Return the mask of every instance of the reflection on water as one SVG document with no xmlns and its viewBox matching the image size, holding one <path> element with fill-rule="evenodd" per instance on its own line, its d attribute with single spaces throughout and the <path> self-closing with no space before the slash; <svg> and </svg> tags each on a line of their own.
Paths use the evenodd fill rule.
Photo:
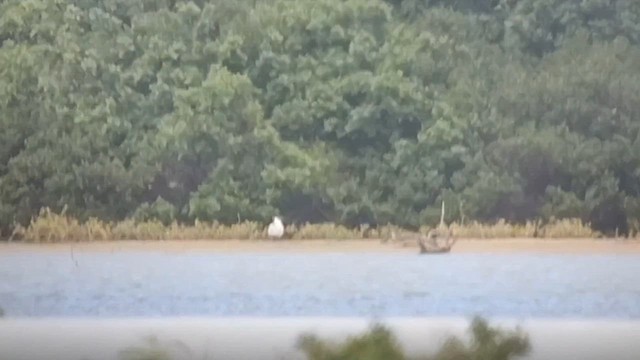
<svg viewBox="0 0 640 360">
<path fill-rule="evenodd" d="M 9 316 L 93 316 L 108 317 L 131 316 L 465 316 L 472 315 L 529 317 L 585 317 L 640 318 L 640 256 L 598 255 L 451 254 L 444 256 L 415 256 L 404 254 L 225 254 L 137 252 L 117 253 L 76 253 L 73 258 L 64 253 L 0 254 L 0 304 Z"/>
</svg>

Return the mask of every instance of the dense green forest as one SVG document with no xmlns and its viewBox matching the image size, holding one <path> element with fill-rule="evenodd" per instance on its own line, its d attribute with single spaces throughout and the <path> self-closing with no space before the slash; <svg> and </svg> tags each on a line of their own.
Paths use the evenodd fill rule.
<svg viewBox="0 0 640 360">
<path fill-rule="evenodd" d="M 640 211 L 640 2 L 634 0 L 37 0 L 0 0 L 0 225 L 5 236 L 17 222 L 25 224 L 45 206 L 82 219 L 161 218 L 189 222 L 196 220 L 234 223 L 240 220 L 266 221 L 278 213 L 290 222 L 333 222 L 346 225 L 391 223 L 407 227 L 438 222 L 441 200 L 448 204 L 447 220 L 511 221 L 581 218 L 600 231 L 639 230 Z"/>
</svg>

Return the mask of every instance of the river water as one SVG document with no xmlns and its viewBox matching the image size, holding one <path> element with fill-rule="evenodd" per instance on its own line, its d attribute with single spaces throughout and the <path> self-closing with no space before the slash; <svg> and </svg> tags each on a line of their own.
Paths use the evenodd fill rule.
<svg viewBox="0 0 640 360">
<path fill-rule="evenodd" d="M 95 318 L 177 316 L 284 317 L 291 316 L 358 317 L 421 316 L 468 316 L 475 315 L 524 318 L 596 318 L 640 319 L 640 255 L 466 254 L 422 256 L 408 254 L 247 254 L 168 253 L 150 252 L 86 253 L 15 253 L 0 254 L 0 305 L 9 317 L 90 317 Z"/>
</svg>

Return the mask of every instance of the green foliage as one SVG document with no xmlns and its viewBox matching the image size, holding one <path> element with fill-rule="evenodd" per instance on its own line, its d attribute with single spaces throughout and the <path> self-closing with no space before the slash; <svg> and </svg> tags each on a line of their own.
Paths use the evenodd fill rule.
<svg viewBox="0 0 640 360">
<path fill-rule="evenodd" d="M 416 357 L 407 355 L 391 330 L 382 324 L 374 324 L 369 330 L 362 334 L 348 337 L 341 343 L 333 343 L 325 341 L 312 334 L 304 334 L 298 337 L 296 346 L 305 356 L 309 360 L 398 360 L 413 359 L 438 360 L 510 360 L 526 355 L 531 351 L 531 347 L 528 335 L 518 329 L 510 331 L 490 326 L 486 320 L 476 316 L 472 321 L 469 328 L 470 342 L 468 343 L 455 336 L 449 337 L 435 354 Z M 149 337 L 145 342 L 145 346 L 132 346 L 120 351 L 119 360 L 152 360 L 195 359 L 190 349 L 180 342 L 165 343 L 160 341 L 157 337 Z M 203 359 L 210 358 L 204 355 Z"/>
<path fill-rule="evenodd" d="M 161 360 L 184 359 L 191 358 L 189 350 L 187 346 L 180 342 L 171 343 L 169 344 L 161 342 L 157 337 L 150 337 L 145 342 L 145 346 L 131 346 L 119 352 L 119 360 Z"/>
<path fill-rule="evenodd" d="M 305 354 L 309 360 L 345 360 L 349 359 L 356 360 L 396 360 L 405 359 L 406 357 L 397 341 L 389 329 L 381 325 L 375 325 L 366 333 L 361 335 L 348 338 L 344 343 L 337 346 L 325 342 L 312 335 L 303 335 L 299 340 L 298 346 Z"/>
<path fill-rule="evenodd" d="M 171 224 L 176 217 L 176 210 L 173 205 L 159 196 L 158 199 L 150 205 L 147 203 L 143 203 L 136 211 L 133 216 L 134 219 L 139 222 L 145 222 L 153 220 L 160 221 L 164 226 Z"/>
<path fill-rule="evenodd" d="M 7 0 L 0 2 L 0 233 L 5 236 L 29 222 L 45 207 L 79 220 L 158 222 L 167 228 L 172 222 L 193 223 L 197 220 L 228 225 L 244 221 L 265 222 L 278 213 L 297 223 L 332 223 L 354 229 L 363 224 L 392 224 L 413 229 L 438 223 L 440 201 L 447 202 L 447 220 L 518 223 L 575 218 L 606 234 L 640 232 L 640 8 L 635 1 L 565 0 L 399 0 L 149 1 Z"/>
<path fill-rule="evenodd" d="M 470 326 L 471 344 L 466 344 L 458 338 L 452 337 L 447 340 L 442 347 L 431 359 L 436 360 L 505 360 L 512 359 L 526 355 L 531 351 L 531 345 L 528 336 L 518 329 L 514 331 L 506 331 L 490 326 L 486 320 L 478 317 L 475 317 Z"/>
<path fill-rule="evenodd" d="M 420 357 L 421 359 L 440 360 L 508 360 L 528 354 L 531 348 L 528 336 L 518 329 L 514 331 L 506 331 L 489 325 L 487 321 L 477 316 L 472 322 L 469 329 L 471 340 L 468 345 L 461 339 L 455 336 L 448 338 L 440 349 L 433 355 Z M 376 323 L 368 332 L 361 335 L 350 337 L 340 344 L 329 343 L 309 334 L 301 336 L 297 346 L 302 350 L 309 360 L 376 359 L 395 360 L 412 359 L 402 349 L 392 332 L 385 326 Z"/>
</svg>

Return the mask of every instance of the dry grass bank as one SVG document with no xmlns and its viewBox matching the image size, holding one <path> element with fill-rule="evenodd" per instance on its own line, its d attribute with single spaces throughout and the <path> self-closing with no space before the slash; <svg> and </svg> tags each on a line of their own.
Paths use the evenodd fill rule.
<svg viewBox="0 0 640 360">
<path fill-rule="evenodd" d="M 197 222 L 188 225 L 176 223 L 166 225 L 158 221 L 137 222 L 131 219 L 115 223 L 106 222 L 93 218 L 83 223 L 67 215 L 54 213 L 47 209 L 42 210 L 39 216 L 35 217 L 27 227 L 16 226 L 10 240 L 34 243 L 82 242 L 125 240 L 256 240 L 266 238 L 266 225 L 255 222 L 246 222 L 229 225 L 215 223 Z M 455 223 L 450 225 L 456 237 L 482 239 L 515 239 L 520 238 L 563 239 L 572 238 L 589 239 L 602 238 L 601 234 L 592 230 L 589 225 L 575 219 L 565 219 L 550 222 L 544 225 L 537 225 L 532 222 L 520 225 L 516 225 L 501 221 L 491 224 L 472 222 L 464 224 Z M 324 239 L 341 240 L 364 239 L 389 239 L 392 232 L 399 233 L 404 230 L 391 225 L 374 228 L 363 227 L 352 229 L 329 223 L 324 224 L 308 224 L 300 226 L 287 226 L 286 237 L 291 240 L 315 240 Z M 425 233 L 431 229 L 425 225 L 419 232 Z"/>
</svg>

